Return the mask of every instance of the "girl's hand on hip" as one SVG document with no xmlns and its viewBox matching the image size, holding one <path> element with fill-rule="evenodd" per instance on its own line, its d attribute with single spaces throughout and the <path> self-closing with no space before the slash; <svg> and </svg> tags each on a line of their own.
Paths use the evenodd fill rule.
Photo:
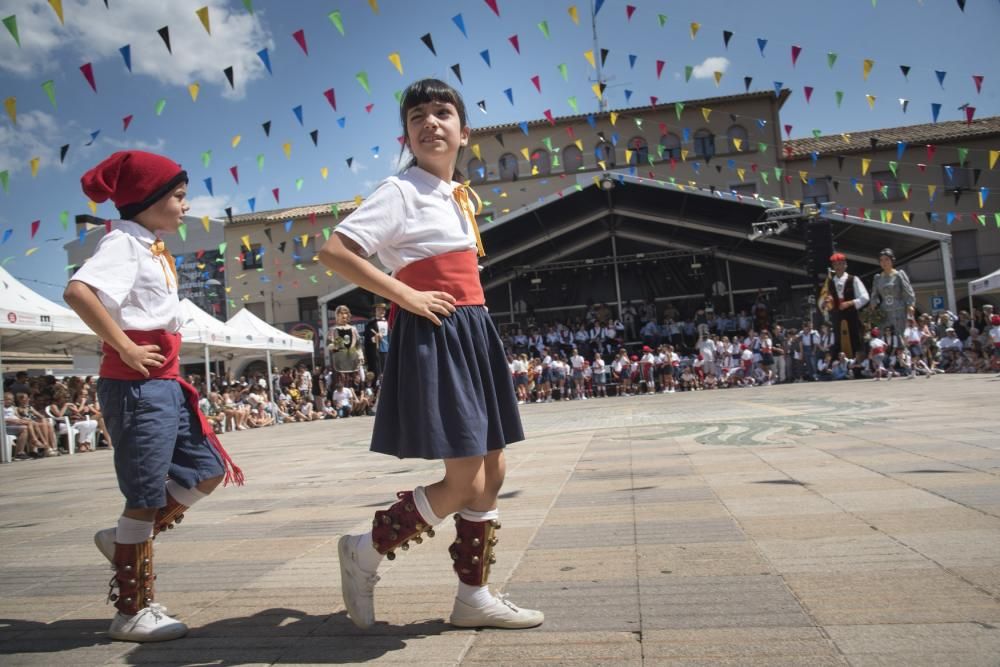
<svg viewBox="0 0 1000 667">
<path fill-rule="evenodd" d="M 447 316 L 455 312 L 456 308 L 454 304 L 456 300 L 451 294 L 439 291 L 430 291 L 422 292 L 413 290 L 399 305 L 410 312 L 428 319 L 438 326 L 442 325 L 439 316 Z"/>
</svg>

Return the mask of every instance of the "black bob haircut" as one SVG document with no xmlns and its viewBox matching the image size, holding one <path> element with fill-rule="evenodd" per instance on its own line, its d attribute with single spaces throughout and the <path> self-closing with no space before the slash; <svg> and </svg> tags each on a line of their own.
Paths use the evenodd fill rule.
<svg viewBox="0 0 1000 667">
<path fill-rule="evenodd" d="M 400 97 L 400 120 L 404 135 L 407 139 L 407 113 L 413 107 L 431 102 L 451 103 L 456 108 L 462 128 L 468 127 L 468 119 L 465 104 L 460 94 L 450 85 L 438 79 L 429 78 L 419 80 L 409 85 Z M 464 150 L 460 148 L 456 160 L 456 167 L 452 179 L 460 182 L 465 179 L 457 166 Z M 403 171 L 417 164 L 416 158 L 412 156 Z M 407 149 L 405 143 L 403 149 Z"/>
</svg>

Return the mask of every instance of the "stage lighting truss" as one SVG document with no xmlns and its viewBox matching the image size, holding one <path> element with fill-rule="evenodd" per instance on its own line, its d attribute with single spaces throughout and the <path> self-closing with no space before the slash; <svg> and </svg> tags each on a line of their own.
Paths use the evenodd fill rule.
<svg viewBox="0 0 1000 667">
<path fill-rule="evenodd" d="M 779 236 L 801 223 L 819 215 L 819 208 L 813 204 L 807 204 L 801 207 L 781 207 L 768 209 L 765 213 L 765 219 L 751 224 L 752 231 L 747 235 L 748 241 L 756 241 L 760 239 Z"/>
</svg>

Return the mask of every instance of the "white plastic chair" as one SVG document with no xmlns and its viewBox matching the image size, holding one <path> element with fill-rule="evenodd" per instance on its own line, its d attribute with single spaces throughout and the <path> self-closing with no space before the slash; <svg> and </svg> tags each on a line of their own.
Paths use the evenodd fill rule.
<svg viewBox="0 0 1000 667">
<path fill-rule="evenodd" d="M 51 406 L 45 406 L 45 413 L 51 422 L 54 430 L 56 431 L 57 436 L 61 436 L 65 435 L 67 439 L 67 447 L 69 455 L 73 455 L 75 451 L 78 432 L 71 423 L 68 416 L 64 416 L 61 418 L 54 417 L 51 412 Z"/>
</svg>

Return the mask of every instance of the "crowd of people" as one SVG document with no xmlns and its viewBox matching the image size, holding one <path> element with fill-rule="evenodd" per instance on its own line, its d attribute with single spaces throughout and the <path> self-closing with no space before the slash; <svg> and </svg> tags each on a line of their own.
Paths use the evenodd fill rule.
<svg viewBox="0 0 1000 667">
<path fill-rule="evenodd" d="M 817 330 L 808 319 L 799 329 L 767 324 L 765 307 L 721 316 L 703 308 L 682 320 L 672 305 L 661 316 L 651 302 L 637 309 L 629 303 L 622 318 L 600 319 L 601 306 L 589 309 L 585 317 L 569 322 L 525 323 L 504 335 L 511 375 L 521 404 L 565 400 L 815 381 L 930 377 L 936 374 L 994 372 L 1000 369 L 1000 317 L 990 305 L 956 314 L 909 314 L 901 331 L 892 324 L 872 327 L 862 334 L 858 348 L 845 350 L 831 324 L 824 322 Z M 637 336 L 630 340 L 628 320 Z"/>
<path fill-rule="evenodd" d="M 653 302 L 624 305 L 620 319 L 604 304 L 593 305 L 578 320 L 538 323 L 530 319 L 503 332 L 511 377 L 520 404 L 803 382 L 927 377 L 945 373 L 979 373 L 1000 371 L 1000 318 L 992 306 L 935 315 L 908 313 L 901 331 L 892 323 L 863 330 L 857 349 L 848 349 L 847 337 L 836 335 L 836 318 L 815 328 L 807 319 L 798 329 L 770 323 L 767 299 L 759 295 L 753 306 L 738 313 L 714 313 L 711 308 L 699 308 L 689 317 L 682 317 L 672 304 L 660 313 Z M 189 382 L 203 391 L 199 405 L 217 432 L 252 429 L 279 424 L 374 415 L 378 398 L 380 361 L 386 347 L 385 307 L 379 303 L 378 314 L 361 333 L 345 334 L 350 311 L 339 312 L 341 339 L 330 348 L 353 350 L 346 371 L 321 365 L 313 371 L 305 364 L 240 377 L 212 375 L 206 396 L 202 376 L 188 375 Z M 55 456 L 68 449 L 69 429 L 73 429 L 78 453 L 113 447 L 97 402 L 95 377 L 33 377 L 20 371 L 4 389 L 4 416 L 8 435 L 14 436 L 14 460 Z"/>
<path fill-rule="evenodd" d="M 112 448 L 112 443 L 96 398 L 96 379 L 91 376 L 85 378 L 71 377 L 60 380 L 53 376 L 29 378 L 28 373 L 21 371 L 4 388 L 4 418 L 7 435 L 14 437 L 13 460 L 58 456 L 62 449 L 68 448 L 68 437 L 75 437 L 77 452 L 89 452 L 101 447 Z"/>
</svg>

